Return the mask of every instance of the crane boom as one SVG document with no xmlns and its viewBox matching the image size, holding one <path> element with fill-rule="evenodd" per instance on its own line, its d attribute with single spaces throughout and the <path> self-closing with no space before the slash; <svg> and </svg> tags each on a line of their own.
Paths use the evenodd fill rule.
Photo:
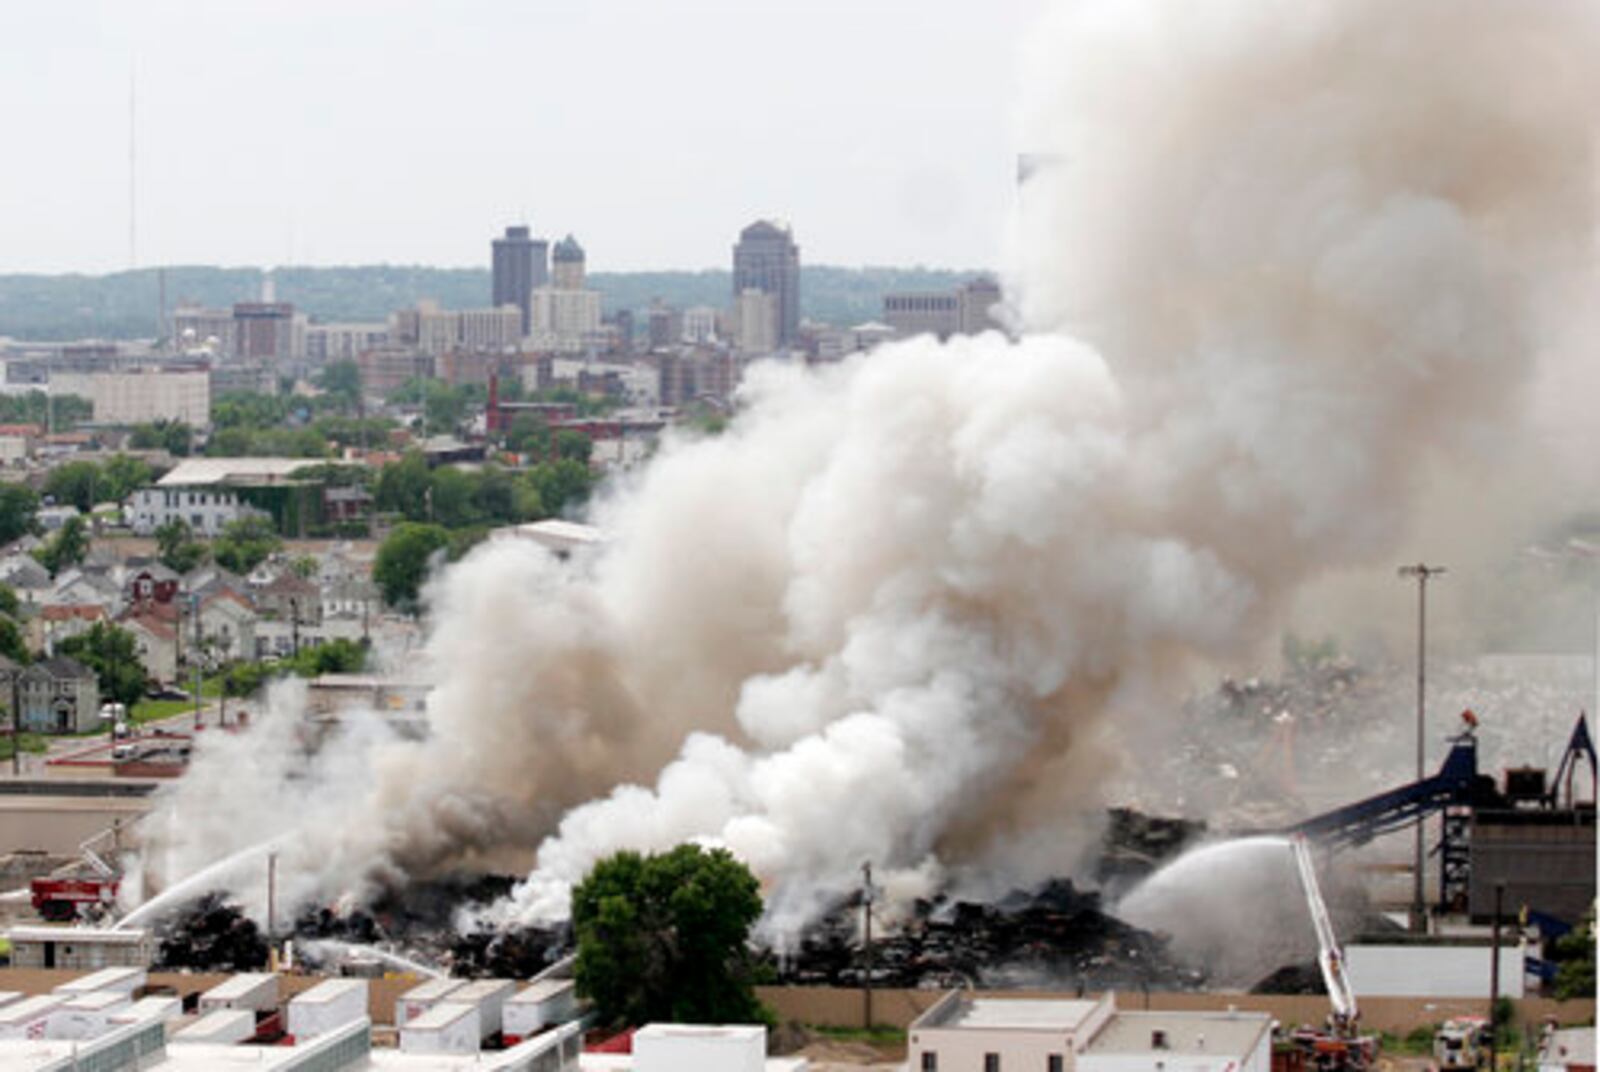
<svg viewBox="0 0 1600 1072">
<path fill-rule="evenodd" d="M 1290 840 L 1300 879 L 1319 944 L 1318 962 L 1336 1019 L 1346 1028 L 1353 1028 L 1359 1014 L 1357 1000 L 1346 973 L 1344 958 L 1319 887 L 1309 841 L 1303 834 L 1295 834 Z"/>
</svg>

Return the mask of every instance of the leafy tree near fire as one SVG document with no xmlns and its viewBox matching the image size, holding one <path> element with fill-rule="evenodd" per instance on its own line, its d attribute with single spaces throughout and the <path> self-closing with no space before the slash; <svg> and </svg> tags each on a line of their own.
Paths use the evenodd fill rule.
<svg viewBox="0 0 1600 1072">
<path fill-rule="evenodd" d="M 654 1021 L 693 1023 L 766 1023 L 770 1016 L 754 996 L 747 935 L 763 909 L 758 883 L 751 871 L 725 850 L 682 845 L 666 853 L 647 856 L 625 850 L 599 862 L 572 894 L 572 916 L 578 947 L 575 975 L 579 991 L 593 1000 L 601 1022 L 613 1026 L 641 1025 Z"/>
</svg>

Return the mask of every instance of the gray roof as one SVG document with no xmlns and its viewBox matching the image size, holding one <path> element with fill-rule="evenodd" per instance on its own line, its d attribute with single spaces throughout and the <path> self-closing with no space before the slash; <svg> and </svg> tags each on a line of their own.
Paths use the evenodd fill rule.
<svg viewBox="0 0 1600 1072">
<path fill-rule="evenodd" d="M 570 233 L 554 245 L 551 252 L 552 261 L 559 262 L 572 262 L 583 261 L 585 257 L 584 250 Z"/>
<path fill-rule="evenodd" d="M 47 672 L 54 679 L 72 679 L 91 678 L 95 676 L 85 665 L 70 657 L 62 655 L 56 655 L 38 662 L 33 665 Z"/>
</svg>

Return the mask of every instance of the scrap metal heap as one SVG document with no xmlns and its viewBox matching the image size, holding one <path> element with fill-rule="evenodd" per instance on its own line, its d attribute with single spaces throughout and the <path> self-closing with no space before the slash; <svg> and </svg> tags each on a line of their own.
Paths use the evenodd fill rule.
<svg viewBox="0 0 1600 1072">
<path fill-rule="evenodd" d="M 940 898 L 917 901 L 911 919 L 872 945 L 872 984 L 889 987 L 938 987 L 968 984 L 996 987 L 1052 986 L 1091 989 L 1159 986 L 1164 989 L 1192 989 L 1204 984 L 1204 974 L 1181 964 L 1169 954 L 1166 939 L 1123 922 L 1102 911 L 1099 893 L 1077 889 L 1069 879 L 1052 879 L 1033 891 L 1015 891 L 990 904 Z M 867 970 L 859 942 L 860 894 L 844 900 L 805 929 L 794 952 L 775 959 L 780 983 L 859 986 Z"/>
</svg>

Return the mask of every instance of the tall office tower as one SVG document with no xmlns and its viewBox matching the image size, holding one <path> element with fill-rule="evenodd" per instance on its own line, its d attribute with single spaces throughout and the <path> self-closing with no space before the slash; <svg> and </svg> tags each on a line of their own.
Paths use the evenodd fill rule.
<svg viewBox="0 0 1600 1072">
<path fill-rule="evenodd" d="M 585 252 L 570 233 L 566 237 L 555 244 L 551 252 L 553 288 L 561 290 L 582 290 L 585 286 Z"/>
<path fill-rule="evenodd" d="M 771 221 L 761 220 L 745 228 L 733 250 L 733 297 L 736 302 L 747 290 L 755 290 L 772 295 L 776 306 L 777 340 L 779 346 L 789 346 L 797 340 L 800 318 L 799 267 L 799 250 L 788 228 Z"/>
<path fill-rule="evenodd" d="M 530 329 L 531 295 L 534 288 L 548 285 L 548 245 L 544 240 L 531 238 L 528 225 L 506 227 L 504 237 L 492 240 L 492 305 L 496 307 L 509 304 L 517 306 L 521 313 L 521 330 L 525 335 Z"/>
</svg>

